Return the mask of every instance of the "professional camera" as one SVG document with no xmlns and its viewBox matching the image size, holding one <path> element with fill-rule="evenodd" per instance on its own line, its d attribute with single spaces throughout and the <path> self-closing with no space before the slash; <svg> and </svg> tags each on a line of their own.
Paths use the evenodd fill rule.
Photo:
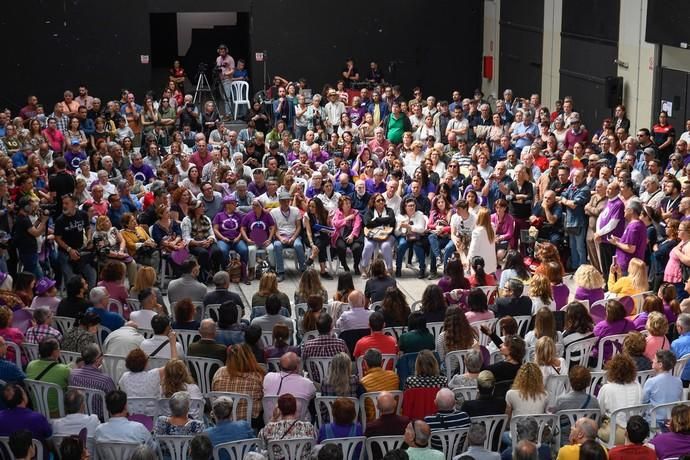
<svg viewBox="0 0 690 460">
<path fill-rule="evenodd" d="M 208 65 L 204 62 L 200 62 L 197 69 L 198 73 L 206 73 L 208 70 Z"/>
<path fill-rule="evenodd" d="M 40 204 L 40 208 L 43 214 L 43 215 L 48 216 L 53 215 L 57 210 L 57 205 L 53 203 L 48 203 L 50 204 Z"/>
<path fill-rule="evenodd" d="M 101 258 L 105 258 L 110 254 L 111 250 L 106 244 L 104 237 L 100 236 L 94 236 L 92 240 L 93 246 L 98 257 Z"/>
</svg>

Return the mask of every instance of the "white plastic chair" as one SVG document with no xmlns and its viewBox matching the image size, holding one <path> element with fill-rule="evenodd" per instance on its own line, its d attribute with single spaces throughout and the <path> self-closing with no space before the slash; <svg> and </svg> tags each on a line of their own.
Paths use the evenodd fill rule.
<svg viewBox="0 0 690 460">
<path fill-rule="evenodd" d="M 648 370 L 646 371 L 638 371 L 636 376 L 638 381 L 639 382 L 641 387 L 644 388 L 646 381 L 655 375 L 655 371 L 653 370 Z"/>
<path fill-rule="evenodd" d="M 44 459 L 43 449 L 43 445 L 41 441 L 36 438 L 32 439 L 32 444 L 34 448 L 35 452 L 35 458 L 38 460 Z M 9 455 L 13 458 L 10 448 L 9 441 L 9 437 L 4 436 L 0 436 L 0 453 L 3 453 L 3 449 Z"/>
<path fill-rule="evenodd" d="M 141 310 L 141 306 L 139 300 L 135 298 L 127 298 L 126 302 L 130 310 L 130 312 Z"/>
<path fill-rule="evenodd" d="M 118 300 L 113 298 L 110 298 L 108 303 L 107 310 L 108 311 L 112 311 L 113 307 L 115 307 L 116 311 L 120 316 L 124 316 L 124 307 L 122 303 Z"/>
<path fill-rule="evenodd" d="M 8 348 L 12 348 L 13 352 L 14 350 L 15 363 L 19 369 L 22 369 L 22 351 L 21 347 L 17 343 L 7 340 L 5 342 Z"/>
<path fill-rule="evenodd" d="M 478 392 L 478 388 L 475 386 L 466 386 L 462 387 L 451 388 L 456 397 L 456 402 L 460 395 L 464 401 L 470 401 L 476 399 Z"/>
<path fill-rule="evenodd" d="M 75 318 L 59 316 L 53 316 L 54 323 L 57 327 L 57 329 L 61 332 L 63 336 L 74 326 Z"/>
<path fill-rule="evenodd" d="M 317 419 L 317 425 L 320 429 L 325 423 L 330 423 L 334 420 L 333 415 L 333 404 L 338 399 L 347 399 L 352 401 L 355 406 L 356 415 L 355 420 L 360 416 L 360 410 L 359 399 L 352 397 L 324 396 L 317 396 L 315 399 L 315 408 Z M 322 409 L 323 407 L 328 415 L 327 419 L 324 419 Z"/>
<path fill-rule="evenodd" d="M 381 368 L 389 370 L 394 370 L 397 362 L 397 355 L 393 354 L 382 354 L 382 363 Z M 356 361 L 357 374 L 360 378 L 364 376 L 363 366 L 364 364 L 364 356 L 359 356 Z"/>
<path fill-rule="evenodd" d="M 528 418 L 534 419 L 538 425 L 537 445 L 544 444 L 548 444 L 547 436 L 551 436 L 551 442 L 555 444 L 557 448 L 560 443 L 560 438 L 555 436 L 558 430 L 559 424 L 559 417 L 554 414 L 528 414 L 524 415 L 515 415 L 511 418 L 510 425 L 510 429 L 511 439 L 516 440 L 517 439 L 517 423 L 521 420 Z M 517 442 L 512 442 L 513 453 L 517 448 Z"/>
<path fill-rule="evenodd" d="M 102 364 L 104 372 L 111 377 L 116 384 L 118 384 L 121 377 L 127 370 L 125 365 L 126 357 L 108 354 L 103 355 L 103 360 Z M 61 352 L 61 354 L 65 352 Z"/>
<path fill-rule="evenodd" d="M 105 326 L 99 324 L 97 329 L 96 336 L 97 342 L 100 349 L 102 350 L 104 349 L 103 344 L 105 340 L 106 337 L 112 332 L 110 329 Z"/>
<path fill-rule="evenodd" d="M 196 341 L 201 337 L 198 331 L 192 330 L 175 330 L 178 340 L 182 347 L 185 355 L 188 355 L 188 350 L 190 345 Z"/>
<path fill-rule="evenodd" d="M 366 438 L 365 442 L 366 454 L 368 459 L 373 459 L 377 458 L 374 454 L 374 449 L 375 445 L 380 456 L 381 456 L 387 452 L 401 447 L 404 443 L 404 437 L 400 435 L 398 436 L 379 436 Z"/>
<path fill-rule="evenodd" d="M 466 356 L 474 351 L 473 349 L 468 349 L 464 350 L 456 350 L 446 353 L 444 360 L 445 370 L 446 368 L 446 374 L 448 377 L 449 382 L 455 374 L 463 374 L 466 372 L 465 359 Z"/>
<path fill-rule="evenodd" d="M 225 366 L 225 363 L 215 359 L 192 356 L 187 356 L 187 362 L 189 367 L 192 372 L 192 375 L 196 377 L 196 381 L 202 394 L 208 393 L 212 391 L 212 381 L 216 371 L 220 368 Z"/>
<path fill-rule="evenodd" d="M 657 405 L 652 407 L 649 414 L 650 427 L 650 431 L 654 433 L 659 430 L 656 421 L 661 419 L 666 420 L 670 420 L 671 410 L 676 406 L 681 405 L 685 405 L 690 406 L 690 401 L 684 400 L 667 403 Z M 659 413 L 663 411 L 663 416 Z"/>
<path fill-rule="evenodd" d="M 488 450 L 494 451 L 498 451 L 500 440 L 500 434 L 507 428 L 508 416 L 504 414 L 500 414 L 498 415 L 493 415 L 474 417 L 471 418 L 472 423 L 481 423 L 485 428 L 486 436 L 483 447 Z M 469 443 L 466 441 L 465 449 L 469 448 Z"/>
<path fill-rule="evenodd" d="M 416 301 L 414 301 L 410 306 L 410 310 L 413 312 L 421 309 L 422 303 L 421 299 Z"/>
<path fill-rule="evenodd" d="M 293 309 L 294 317 L 299 323 L 303 319 L 305 315 L 308 310 L 308 305 L 305 303 L 297 303 L 299 304 L 295 304 Z"/>
<path fill-rule="evenodd" d="M 159 445 L 159 452 L 160 458 L 169 458 L 172 460 L 188 460 L 189 445 L 194 436 L 174 436 L 156 435 L 156 439 Z"/>
<path fill-rule="evenodd" d="M 319 358 L 316 357 L 312 358 L 306 358 L 304 366 L 308 376 L 312 381 L 317 382 L 323 382 L 327 381 L 330 374 L 330 366 L 333 359 L 332 357 L 326 358 Z"/>
<path fill-rule="evenodd" d="M 38 345 L 36 344 L 31 343 L 23 342 L 21 346 L 23 348 L 24 352 L 27 357 L 28 361 L 33 361 L 39 359 Z"/>
<path fill-rule="evenodd" d="M 486 295 L 488 304 L 491 305 L 495 303 L 495 300 L 498 295 L 498 286 L 478 286 L 478 289 L 481 289 L 484 293 Z M 492 303 L 492 296 L 494 301 Z"/>
<path fill-rule="evenodd" d="M 269 460 L 294 459 L 308 458 L 310 453 L 314 446 L 315 442 L 314 438 L 294 438 L 290 439 L 284 439 L 269 441 L 267 446 L 268 458 Z"/>
<path fill-rule="evenodd" d="M 598 351 L 596 369 L 598 370 L 603 369 L 604 361 L 604 350 L 607 348 L 611 348 L 611 355 L 607 358 L 609 359 L 621 352 L 623 347 L 623 343 L 625 338 L 628 334 L 616 334 L 600 338 L 598 346 Z"/>
<path fill-rule="evenodd" d="M 341 438 L 332 438 L 324 440 L 323 443 L 332 443 L 340 447 L 341 451 L 343 454 L 343 460 L 360 460 L 363 454 L 366 437 L 362 436 L 353 436 L 355 437 Z M 356 450 L 359 449 L 359 452 Z"/>
<path fill-rule="evenodd" d="M 237 414 L 241 407 L 242 409 L 246 408 L 244 420 L 251 424 L 252 420 L 253 406 L 253 402 L 252 397 L 246 394 L 229 392 L 209 392 L 205 395 L 212 404 L 215 399 L 222 396 L 228 397 L 233 400 L 232 411 L 230 419 L 234 421 L 242 420 Z"/>
<path fill-rule="evenodd" d="M 151 339 L 154 335 L 154 333 L 152 329 L 140 328 L 138 328 L 138 332 L 146 339 Z"/>
<path fill-rule="evenodd" d="M 140 443 L 110 442 L 106 442 L 98 443 L 97 441 L 96 446 L 97 457 L 100 459 L 115 460 L 129 460 L 134 452 L 140 445 Z"/>
<path fill-rule="evenodd" d="M 433 334 L 434 340 L 435 344 L 438 337 L 443 330 L 444 322 L 430 322 L 432 323 L 427 323 L 427 328 Z"/>
<path fill-rule="evenodd" d="M 441 445 L 441 451 L 445 453 L 446 460 L 451 460 L 456 456 L 460 454 L 463 449 L 463 441 L 469 431 L 469 427 L 465 427 L 461 428 L 455 428 L 432 431 L 431 438 L 432 443 Z"/>
<path fill-rule="evenodd" d="M 563 394 L 570 390 L 570 384 L 569 379 L 567 374 L 560 375 L 551 375 L 547 376 L 545 383 L 545 388 L 549 396 L 549 400 L 555 402 L 558 397 Z"/>
<path fill-rule="evenodd" d="M 383 333 L 390 336 L 394 337 L 398 342 L 399 340 L 401 335 L 405 333 L 407 328 L 405 327 L 407 326 L 396 326 L 394 327 L 387 327 L 383 329 Z"/>
<path fill-rule="evenodd" d="M 607 448 L 609 450 L 615 446 L 615 436 L 618 417 L 621 415 L 625 415 L 627 420 L 634 415 L 638 415 L 644 417 L 646 412 L 651 408 L 651 404 L 643 404 L 639 405 L 636 405 L 619 408 L 611 412 L 610 419 L 610 433 L 609 440 L 607 444 Z"/>
<path fill-rule="evenodd" d="M 158 406 L 158 398 L 146 397 L 127 397 L 127 407 L 130 415 L 144 415 L 152 418 L 155 423 L 160 413 Z"/>
<path fill-rule="evenodd" d="M 362 429 L 363 433 L 366 428 L 367 417 L 366 410 L 366 401 L 371 399 L 375 412 L 375 418 L 380 417 L 380 412 L 376 403 L 378 397 L 382 392 L 376 391 L 378 392 L 367 392 L 360 395 L 359 400 Z M 403 401 L 403 391 L 398 390 L 388 392 L 396 399 L 397 404 L 396 413 L 401 416 Z"/>
<path fill-rule="evenodd" d="M 62 350 L 60 351 L 59 361 L 69 366 L 74 367 L 73 364 L 77 364 L 76 363 L 81 357 L 81 353 Z"/>
<path fill-rule="evenodd" d="M 588 367 L 588 361 L 591 354 L 591 350 L 595 346 L 598 339 L 596 336 L 591 338 L 577 341 L 568 345 L 565 350 L 565 360 L 569 367 L 576 365 L 579 365 L 584 367 Z"/>
<path fill-rule="evenodd" d="M 210 304 L 203 307 L 203 319 L 214 319 L 217 321 L 219 317 L 220 304 Z M 238 305 L 238 319 L 242 319 L 243 313 Z M 211 314 L 213 311 L 215 319 Z"/>
<path fill-rule="evenodd" d="M 235 460 L 244 459 L 247 454 L 252 451 L 259 451 L 261 444 L 261 440 L 257 438 L 244 440 L 222 443 L 214 447 L 213 454 L 213 460 L 221 460 L 226 457 L 221 457 L 222 453 L 225 453 L 230 459 Z"/>
<path fill-rule="evenodd" d="M 238 109 L 240 105 L 246 105 L 248 109 L 251 108 L 249 97 L 249 86 L 248 82 L 244 81 L 233 81 L 231 84 L 231 98 L 234 109 L 234 119 L 237 119 Z"/>
<path fill-rule="evenodd" d="M 686 354 L 679 358 L 678 358 L 675 366 L 672 372 L 673 375 L 680 378 L 687 364 L 690 359 L 690 354 Z"/>
<path fill-rule="evenodd" d="M 86 406 L 86 413 L 89 415 L 96 415 L 100 417 L 102 415 L 105 422 L 109 421 L 109 416 L 106 405 L 105 393 L 101 390 L 75 386 L 69 386 L 68 390 L 74 389 L 84 393 Z M 97 402 L 100 403 L 100 412 L 97 407 Z"/>
<path fill-rule="evenodd" d="M 59 417 L 64 417 L 65 413 L 64 406 L 64 393 L 62 388 L 57 384 L 29 379 L 25 379 L 24 382 L 27 389 L 33 397 L 34 405 L 35 409 L 42 414 L 49 420 L 51 417 L 48 401 L 48 397 L 51 392 L 56 393 Z"/>
<path fill-rule="evenodd" d="M 304 343 L 310 340 L 319 336 L 319 335 L 318 331 L 307 331 L 309 332 L 305 332 L 302 337 L 302 343 Z"/>
<path fill-rule="evenodd" d="M 587 393 L 595 397 L 598 393 L 598 389 L 602 386 L 607 382 L 607 378 L 606 371 L 590 371 L 591 376 L 590 383 Z"/>
<path fill-rule="evenodd" d="M 493 330 L 495 324 L 497 320 L 495 319 L 491 319 L 487 320 L 477 321 L 469 324 L 476 330 L 478 341 L 481 346 L 487 347 L 491 341 L 491 337 L 481 332 L 480 326 L 486 326 L 489 330 Z"/>
</svg>

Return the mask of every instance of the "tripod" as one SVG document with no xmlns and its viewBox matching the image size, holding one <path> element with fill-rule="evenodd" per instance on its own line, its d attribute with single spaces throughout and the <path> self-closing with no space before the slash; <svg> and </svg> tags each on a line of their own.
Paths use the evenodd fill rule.
<svg viewBox="0 0 690 460">
<path fill-rule="evenodd" d="M 193 99 L 193 103 L 201 105 L 210 98 L 213 101 L 216 108 L 219 109 L 213 93 L 213 90 L 206 76 L 205 72 L 199 72 L 198 74 L 196 86 Z M 208 93 L 209 97 L 203 98 L 202 93 Z"/>
</svg>

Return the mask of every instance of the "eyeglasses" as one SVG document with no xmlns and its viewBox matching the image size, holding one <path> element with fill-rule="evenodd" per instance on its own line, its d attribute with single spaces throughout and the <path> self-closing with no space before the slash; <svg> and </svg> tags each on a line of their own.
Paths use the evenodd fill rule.
<svg viewBox="0 0 690 460">
<path fill-rule="evenodd" d="M 375 200 L 376 203 L 383 202 L 385 202 L 385 200 L 381 198 L 379 198 Z"/>
<path fill-rule="evenodd" d="M 449 168 L 456 168 L 459 166 L 455 164 L 452 164 L 447 167 Z"/>
</svg>

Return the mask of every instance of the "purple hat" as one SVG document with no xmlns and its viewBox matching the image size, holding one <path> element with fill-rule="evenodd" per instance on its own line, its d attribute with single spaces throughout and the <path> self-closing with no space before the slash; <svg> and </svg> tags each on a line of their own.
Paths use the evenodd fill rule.
<svg viewBox="0 0 690 460">
<path fill-rule="evenodd" d="M 230 203 L 237 203 L 238 201 L 234 194 L 232 194 L 227 196 L 223 199 L 223 200 L 222 204 L 224 205 Z"/>
<path fill-rule="evenodd" d="M 36 295 L 43 295 L 49 290 L 56 285 L 56 281 L 48 278 L 43 277 L 36 284 L 35 289 Z"/>
</svg>

